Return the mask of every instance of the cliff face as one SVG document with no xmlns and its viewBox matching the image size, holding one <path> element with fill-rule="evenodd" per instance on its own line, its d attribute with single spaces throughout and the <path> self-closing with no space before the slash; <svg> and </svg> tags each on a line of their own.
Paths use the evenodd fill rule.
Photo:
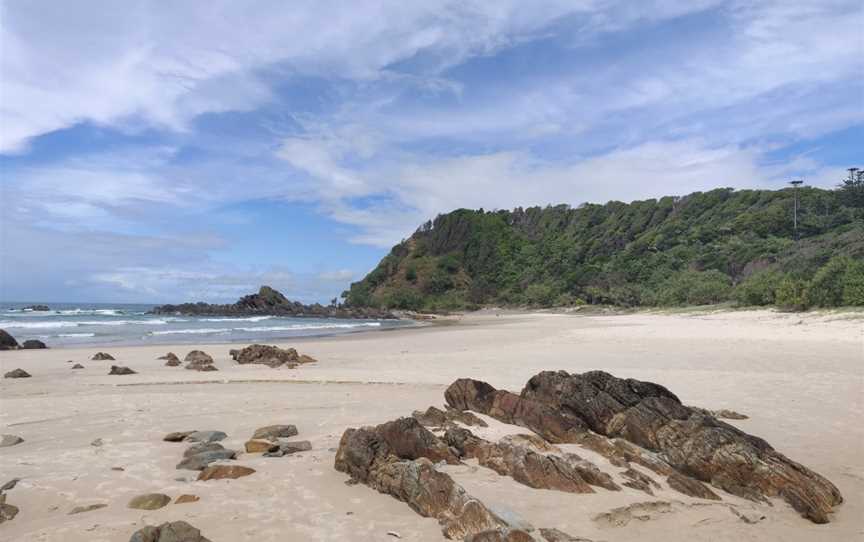
<svg viewBox="0 0 864 542">
<path fill-rule="evenodd" d="M 290 301 L 280 292 L 268 286 L 262 286 L 257 293 L 248 295 L 241 298 L 233 304 L 184 303 L 175 305 L 169 304 L 155 307 L 151 312 L 157 314 L 210 315 L 210 316 L 261 315 L 296 317 L 364 318 L 377 319 L 385 319 L 396 318 L 390 311 L 371 307 L 347 307 L 325 306 L 318 304 L 307 305 L 294 301 Z"/>
<path fill-rule="evenodd" d="M 847 205 L 836 191 L 808 188 L 799 190 L 798 241 L 793 226 L 793 190 L 721 190 L 626 203 L 587 204 L 575 209 L 565 205 L 507 211 L 457 210 L 425 223 L 408 239 L 395 246 L 371 273 L 343 294 L 348 306 L 430 310 L 460 309 L 492 304 L 548 306 L 588 303 L 628 306 L 699 305 L 735 301 L 748 305 L 774 304 L 788 308 L 811 306 L 864 305 L 864 209 Z"/>
</svg>

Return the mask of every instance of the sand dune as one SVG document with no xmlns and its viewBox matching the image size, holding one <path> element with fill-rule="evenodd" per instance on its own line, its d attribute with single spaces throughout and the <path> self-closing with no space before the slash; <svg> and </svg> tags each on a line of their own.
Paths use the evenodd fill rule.
<svg viewBox="0 0 864 542">
<path fill-rule="evenodd" d="M 777 450 L 821 473 L 837 485 L 846 499 L 828 525 L 811 524 L 778 499 L 773 506 L 759 505 L 722 493 L 722 503 L 704 502 L 663 488 L 653 497 L 631 489 L 587 495 L 530 489 L 471 462 L 443 469 L 486 504 L 505 507 L 528 522 L 596 540 L 623 541 L 861 540 L 864 529 L 864 398 L 864 323 L 854 315 L 789 315 L 758 311 L 600 316 L 480 313 L 463 317 L 454 325 L 297 341 L 290 344 L 320 360 L 293 370 L 234 364 L 228 356 L 229 345 L 105 348 L 117 361 L 89 361 L 96 348 L 0 352 L 1 372 L 21 367 L 33 375 L 31 379 L 0 380 L 0 433 L 20 435 L 26 442 L 0 450 L 0 484 L 16 476 L 22 479 L 8 494 L 8 502 L 21 508 L 15 519 L 0 525 L 0 539 L 14 541 L 125 541 L 142 525 L 184 519 L 215 542 L 286 540 L 395 540 L 387 531 L 397 532 L 403 540 L 444 540 L 436 521 L 419 517 L 404 504 L 361 485 L 345 486 L 346 475 L 333 470 L 334 450 L 345 427 L 381 423 L 432 405 L 443 405 L 443 389 L 458 377 L 473 377 L 516 392 L 539 370 L 563 369 L 574 373 L 600 368 L 619 376 L 658 382 L 674 391 L 684 403 L 712 409 L 730 408 L 751 418 L 731 423 L 770 442 Z M 196 472 L 174 469 L 186 445 L 161 441 L 168 431 L 216 429 L 228 432 L 227 447 L 239 449 L 257 427 L 279 423 L 296 424 L 302 439 L 312 441 L 313 450 L 276 459 L 245 453 L 236 463 L 257 469 L 255 474 L 235 480 L 194 482 Z M 219 372 L 201 373 L 163 366 L 156 358 L 170 350 L 182 356 L 195 347 L 213 355 Z M 148 511 L 127 509 L 129 498 L 146 492 L 199 495 L 201 501 Z M 486 439 L 525 430 L 487 419 Z M 136 369 L 137 375 L 107 376 L 111 363 Z M 73 507 L 101 503 L 107 507 L 69 516 Z M 82 363 L 86 369 L 72 371 L 67 360 Z M 741 514 L 764 519 L 751 524 L 741 520 Z M 590 456 L 602 469 L 606 460 Z"/>
</svg>

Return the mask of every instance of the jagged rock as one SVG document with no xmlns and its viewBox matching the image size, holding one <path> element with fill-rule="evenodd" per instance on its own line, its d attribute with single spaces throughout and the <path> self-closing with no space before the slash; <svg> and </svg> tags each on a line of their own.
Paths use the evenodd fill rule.
<svg viewBox="0 0 864 542">
<path fill-rule="evenodd" d="M 101 352 L 97 352 L 91 359 L 91 360 L 100 361 L 106 360 L 110 361 L 114 361 L 115 359 L 113 356 L 107 353 Z"/>
<path fill-rule="evenodd" d="M 654 495 L 654 490 L 660 488 L 659 484 L 649 476 L 633 468 L 629 468 L 621 473 L 622 476 L 628 479 L 628 481 L 623 483 L 624 486 L 634 489 L 642 491 L 652 496 Z"/>
<path fill-rule="evenodd" d="M 592 371 L 581 375 L 547 371 L 532 377 L 522 391 L 522 397 L 543 403 L 560 411 L 563 416 L 575 424 L 585 424 L 596 432 L 609 437 L 619 437 L 658 454 L 660 458 L 680 473 L 684 473 L 741 497 L 762 501 L 767 497 L 782 497 L 804 516 L 817 523 L 827 523 L 833 507 L 842 502 L 842 497 L 836 487 L 823 477 L 777 452 L 766 442 L 702 412 L 682 405 L 679 399 L 663 386 L 631 379 L 620 379 L 601 371 Z"/>
<path fill-rule="evenodd" d="M 10 521 L 15 518 L 19 511 L 18 507 L 6 503 L 6 496 L 4 493 L 0 493 L 0 524 L 1 524 L 7 521 Z"/>
<path fill-rule="evenodd" d="M 183 441 L 187 437 L 198 431 L 192 431 L 172 432 L 167 434 L 163 437 L 163 441 L 172 442 L 179 442 Z"/>
<path fill-rule="evenodd" d="M 0 448 L 12 446 L 22 443 L 24 439 L 16 435 L 4 434 L 0 436 Z"/>
<path fill-rule="evenodd" d="M 262 453 L 275 451 L 279 449 L 279 445 L 273 442 L 266 440 L 257 440 L 253 439 L 246 442 L 245 445 L 245 449 L 247 453 Z"/>
<path fill-rule="evenodd" d="M 179 363 L 180 361 L 178 357 L 175 353 L 171 352 L 168 352 L 168 353 L 164 355 L 157 358 L 157 360 L 176 361 Z"/>
<path fill-rule="evenodd" d="M 597 467 L 573 454 L 562 457 L 555 455 L 546 455 L 537 452 L 530 446 L 520 444 L 520 439 L 512 439 L 504 438 L 495 444 L 472 435 L 467 436 L 465 430 L 449 429 L 445 434 L 445 440 L 459 452 L 461 457 L 477 459 L 480 465 L 491 469 L 499 474 L 509 476 L 518 482 L 536 489 L 550 489 L 574 493 L 593 493 L 594 491 L 581 473 L 585 472 L 597 485 L 613 490 L 619 489 L 610 476 L 601 472 Z M 466 442 L 470 446 L 465 448 Z"/>
<path fill-rule="evenodd" d="M 157 493 L 150 493 L 137 496 L 130 500 L 128 504 L 128 508 L 146 510 L 155 510 L 165 506 L 171 502 L 171 498 L 165 494 Z"/>
<path fill-rule="evenodd" d="M 560 448 L 554 445 L 549 443 L 537 435 L 531 434 L 516 434 L 514 435 L 508 435 L 502 438 L 501 441 L 529 448 L 536 452 L 543 453 L 555 453 L 560 455 L 562 452 Z"/>
<path fill-rule="evenodd" d="M 83 369 L 86 368 L 82 365 L 78 363 L 76 363 L 70 368 L 73 369 Z"/>
<path fill-rule="evenodd" d="M 210 540 L 204 537 L 199 530 L 184 521 L 177 521 L 173 522 L 167 522 L 157 526 L 147 526 L 135 532 L 131 537 L 129 542 L 210 542 Z"/>
<path fill-rule="evenodd" d="M 20 347 L 22 349 L 46 349 L 47 347 L 45 343 L 39 340 L 31 339 L 32 340 L 27 340 L 22 343 Z"/>
<path fill-rule="evenodd" d="M 564 418 L 555 410 L 539 402 L 527 400 L 515 394 L 502 390 L 497 390 L 487 383 L 470 379 L 459 379 L 449 386 L 445 393 L 445 399 L 448 405 L 459 410 L 473 410 L 490 416 L 503 422 L 522 426 L 530 429 L 551 443 L 573 442 L 577 434 L 584 431 L 584 427 Z"/>
<path fill-rule="evenodd" d="M 209 443 L 221 441 L 227 438 L 227 434 L 221 431 L 208 430 L 206 431 L 195 431 L 187 434 L 184 440 L 188 442 L 196 442 Z"/>
<path fill-rule="evenodd" d="M 419 411 L 414 411 L 412 415 L 415 418 L 424 426 L 429 427 L 443 427 L 449 422 L 459 422 L 465 425 L 472 426 L 488 427 L 487 423 L 469 411 L 463 411 L 448 407 L 443 411 L 431 405 L 425 412 Z"/>
<path fill-rule="evenodd" d="M 101 503 L 96 504 L 77 506 L 71 509 L 68 513 L 68 515 L 73 515 L 81 513 L 85 513 L 91 511 L 107 507 L 109 505 Z"/>
<path fill-rule="evenodd" d="M 219 450 L 205 451 L 186 456 L 176 465 L 176 469 L 184 470 L 196 470 L 201 471 L 208 467 L 210 464 L 218 461 L 236 459 L 236 452 L 232 450 L 223 449 Z"/>
<path fill-rule="evenodd" d="M 10 490 L 14 488 L 21 479 L 19 478 L 14 478 L 0 486 L 0 493 L 3 493 Z"/>
<path fill-rule="evenodd" d="M 123 366 L 118 366 L 112 365 L 108 374 L 109 375 L 126 375 L 137 374 L 137 372 L 127 367 Z"/>
<path fill-rule="evenodd" d="M 201 472 L 196 480 L 203 481 L 225 479 L 234 479 L 250 475 L 256 472 L 253 468 L 237 465 L 210 465 Z"/>
<path fill-rule="evenodd" d="M 288 438 L 299 434 L 295 425 L 271 425 L 256 429 L 252 437 L 253 440 L 262 440 L 275 441 L 280 438 Z"/>
<path fill-rule="evenodd" d="M 548 542 L 592 542 L 592 540 L 584 538 L 571 536 L 557 529 L 552 529 L 542 528 L 539 530 L 541 536 Z"/>
<path fill-rule="evenodd" d="M 0 328 L 0 350 L 15 350 L 19 348 L 19 345 L 17 341 L 14 337 L 4 330 Z"/>
<path fill-rule="evenodd" d="M 713 500 L 721 500 L 721 497 L 709 489 L 709 488 L 699 481 L 679 473 L 673 473 L 667 479 L 667 484 L 673 489 L 688 496 Z"/>
<path fill-rule="evenodd" d="M 29 378 L 32 376 L 22 369 L 18 368 L 4 374 L 4 378 Z"/>
<path fill-rule="evenodd" d="M 316 360 L 306 355 L 299 355 L 297 351 L 293 348 L 284 349 L 274 346 L 258 344 L 254 344 L 239 350 L 231 350 L 230 353 L 232 358 L 240 364 L 263 364 L 268 366 L 274 368 L 286 365 L 290 367 L 305 363 L 317 362 Z"/>
<path fill-rule="evenodd" d="M 184 361 L 188 363 L 185 368 L 188 370 L 207 371 L 214 371 L 218 370 L 213 363 L 214 363 L 213 358 L 205 352 L 198 350 L 191 351 L 185 356 Z"/>
<path fill-rule="evenodd" d="M 484 531 L 476 534 L 470 535 L 464 539 L 464 542 L 536 542 L 536 539 L 528 533 L 519 529 L 500 528 L 498 529 Z"/>
<path fill-rule="evenodd" d="M 749 419 L 748 415 L 741 414 L 733 410 L 721 409 L 722 410 L 712 411 L 713 416 L 719 419 L 725 419 L 740 420 Z"/>
<path fill-rule="evenodd" d="M 190 494 L 184 494 L 179 496 L 175 499 L 174 504 L 180 504 L 191 503 L 200 501 L 200 497 L 196 495 Z"/>
<path fill-rule="evenodd" d="M 215 360 L 208 354 L 200 350 L 193 350 L 188 352 L 184 359 L 185 362 L 211 363 Z"/>
</svg>

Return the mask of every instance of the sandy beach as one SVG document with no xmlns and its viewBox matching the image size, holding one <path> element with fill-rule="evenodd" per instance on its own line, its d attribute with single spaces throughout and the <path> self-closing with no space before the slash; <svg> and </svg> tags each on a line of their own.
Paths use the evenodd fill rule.
<svg viewBox="0 0 864 542">
<path fill-rule="evenodd" d="M 556 368 L 578 373 L 599 368 L 616 375 L 661 383 L 688 404 L 712 409 L 728 408 L 746 414 L 750 419 L 729 422 L 766 440 L 779 451 L 830 479 L 846 498 L 828 525 L 812 524 L 779 499 L 772 506 L 756 504 L 721 492 L 722 503 L 703 501 L 663 488 L 652 497 L 635 490 L 574 494 L 528 488 L 472 462 L 443 469 L 485 504 L 504 507 L 537 527 L 555 527 L 574 536 L 611 541 L 863 540 L 864 528 L 864 321 L 860 313 L 784 314 L 766 311 L 590 316 L 545 313 L 521 314 L 486 311 L 454 319 L 454 324 L 292 341 L 289 345 L 320 360 L 294 369 L 235 364 L 227 355 L 231 345 L 77 348 L 0 352 L 0 370 L 25 369 L 33 378 L 0 380 L 0 433 L 20 435 L 24 443 L 0 449 L 0 484 L 18 476 L 21 480 L 6 496 L 21 512 L 0 527 L 3 541 L 125 541 L 141 526 L 184 519 L 214 542 L 289 540 L 395 540 L 444 541 L 438 522 L 419 516 L 405 504 L 362 485 L 346 485 L 347 476 L 333 469 L 335 449 L 345 428 L 381 423 L 444 403 L 443 390 L 458 377 L 473 377 L 516 392 L 537 372 Z M 186 446 L 161 440 L 167 432 L 197 429 L 226 431 L 225 447 L 240 449 L 256 428 L 272 424 L 295 424 L 314 449 L 278 459 L 243 453 L 236 463 L 257 469 L 255 474 L 235 480 L 195 481 L 196 472 L 174 469 Z M 213 355 L 219 372 L 201 373 L 163 365 L 157 358 L 170 350 L 182 356 L 195 347 Z M 147 492 L 198 495 L 201 501 L 146 511 L 126 508 L 129 498 Z M 669 502 L 622 526 L 594 519 L 613 508 L 655 500 Z M 490 427 L 476 432 L 489 439 L 527 430 L 485 418 Z M 137 375 L 107 376 L 111 363 L 135 369 Z M 106 503 L 98 510 L 68 516 L 72 507 Z M 616 471 L 604 458 L 579 450 L 604 470 Z M 89 361 L 99 349 L 111 353 L 118 361 Z M 730 508 L 761 518 L 753 524 L 742 521 Z M 72 371 L 69 360 L 83 364 L 85 369 Z"/>
</svg>

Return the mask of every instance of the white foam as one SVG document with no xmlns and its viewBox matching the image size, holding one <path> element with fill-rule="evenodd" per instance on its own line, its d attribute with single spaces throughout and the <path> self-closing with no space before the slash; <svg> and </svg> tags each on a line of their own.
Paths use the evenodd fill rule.
<svg viewBox="0 0 864 542">
<path fill-rule="evenodd" d="M 57 337 L 71 338 L 80 337 L 94 337 L 95 333 L 62 333 L 57 335 Z"/>
<path fill-rule="evenodd" d="M 204 334 L 223 333 L 227 333 L 231 331 L 231 328 L 222 328 L 218 329 L 210 328 L 200 328 L 198 329 L 188 329 L 170 330 L 152 331 L 147 334 L 154 336 L 160 335 L 181 334 Z"/>
<path fill-rule="evenodd" d="M 298 324 L 287 326 L 244 327 L 234 328 L 235 331 L 254 332 L 281 331 L 313 330 L 318 329 L 348 329 L 360 327 L 379 327 L 381 324 L 377 322 L 363 322 L 365 323 L 347 324 Z"/>
<path fill-rule="evenodd" d="M 272 319 L 274 316 L 257 316 L 253 317 L 236 317 L 213 318 L 202 318 L 198 321 L 211 322 L 242 322 L 246 321 L 251 322 L 255 322 Z"/>
</svg>

